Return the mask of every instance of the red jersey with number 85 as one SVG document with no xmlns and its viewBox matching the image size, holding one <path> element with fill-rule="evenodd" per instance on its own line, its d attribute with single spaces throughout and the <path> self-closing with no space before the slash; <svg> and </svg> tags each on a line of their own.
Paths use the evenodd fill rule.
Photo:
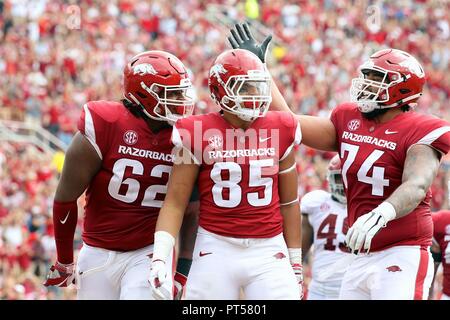
<svg viewBox="0 0 450 320">
<path fill-rule="evenodd" d="M 173 145 L 169 142 L 173 127 L 166 128 L 156 133 L 152 133 L 145 120 L 135 117 L 120 103 L 105 101 L 96 101 L 85 104 L 78 124 L 78 129 L 91 143 L 102 160 L 102 165 L 99 171 L 92 180 L 86 192 L 86 201 L 84 222 L 83 241 L 89 245 L 116 251 L 129 251 L 138 249 L 153 243 L 153 237 L 157 218 L 167 190 L 167 184 L 173 163 L 171 153 Z"/>
<path fill-rule="evenodd" d="M 200 194 L 200 210 L 199 225 L 208 231 L 224 236 L 240 238 L 267 238 L 280 234 L 283 230 L 278 191 L 278 174 L 279 164 L 301 140 L 301 133 L 298 123 L 291 114 L 284 112 L 277 112 L 269 111 L 265 117 L 258 118 L 245 130 L 235 128 L 225 120 L 220 113 L 194 116 L 179 120 L 175 125 L 172 138 L 174 144 L 183 147 L 190 152 L 193 159 L 200 167 L 198 182 L 198 186 Z"/>
<path fill-rule="evenodd" d="M 357 108 L 356 104 L 346 103 L 335 108 L 331 115 L 331 119 L 336 129 L 340 156 L 342 164 L 342 172 L 348 203 L 348 221 L 350 228 L 358 217 L 369 212 L 380 204 L 392 194 L 402 182 L 402 176 L 407 152 L 410 147 L 417 144 L 428 145 L 442 154 L 446 154 L 450 149 L 450 124 L 436 117 L 421 114 L 411 111 L 402 113 L 386 123 L 377 123 L 365 119 Z M 372 240 L 371 251 L 376 251 L 397 245 L 431 245 L 433 228 L 430 210 L 431 191 L 428 191 L 423 201 L 409 214 L 401 218 L 389 222 Z"/>
</svg>

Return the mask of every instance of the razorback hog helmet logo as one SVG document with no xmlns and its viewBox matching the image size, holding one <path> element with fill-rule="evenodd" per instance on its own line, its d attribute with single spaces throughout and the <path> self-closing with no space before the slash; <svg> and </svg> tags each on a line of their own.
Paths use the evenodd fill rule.
<svg viewBox="0 0 450 320">
<path fill-rule="evenodd" d="M 225 74 L 227 71 L 222 64 L 215 64 L 210 70 L 210 76 L 212 75 Z"/>
<path fill-rule="evenodd" d="M 403 270 L 398 266 L 396 265 L 392 265 L 394 266 L 390 266 L 386 268 L 388 271 L 389 272 L 399 272 Z"/>
<path fill-rule="evenodd" d="M 141 63 L 143 64 L 139 64 L 133 67 L 133 73 L 134 75 L 138 74 L 142 76 L 142 75 L 151 74 L 156 75 L 157 73 L 155 69 L 151 64 L 147 63 Z"/>
</svg>

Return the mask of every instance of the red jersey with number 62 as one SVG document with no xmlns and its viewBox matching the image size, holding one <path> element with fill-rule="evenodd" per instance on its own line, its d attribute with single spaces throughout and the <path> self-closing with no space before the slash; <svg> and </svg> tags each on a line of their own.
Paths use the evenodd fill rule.
<svg viewBox="0 0 450 320">
<path fill-rule="evenodd" d="M 200 210 L 199 225 L 211 232 L 224 236 L 240 238 L 268 238 L 279 234 L 283 231 L 278 191 L 278 176 L 279 162 L 287 156 L 295 145 L 301 142 L 301 133 L 297 122 L 291 114 L 284 112 L 277 112 L 269 111 L 265 117 L 257 118 L 248 129 L 244 130 L 231 126 L 220 113 L 194 116 L 179 120 L 174 127 L 172 139 L 175 145 L 181 146 L 190 151 L 193 158 L 200 167 L 198 186 L 200 194 Z"/>
<path fill-rule="evenodd" d="M 442 154 L 446 154 L 450 148 L 450 125 L 445 121 L 435 117 L 414 112 L 403 112 L 391 120 L 385 123 L 377 123 L 365 119 L 357 108 L 356 104 L 346 103 L 335 108 L 332 113 L 331 119 L 336 129 L 340 156 L 342 164 L 342 172 L 348 203 L 348 222 L 351 227 L 358 217 L 369 212 L 380 204 L 392 194 L 402 182 L 402 176 L 407 152 L 410 147 L 417 144 L 428 145 Z M 391 221 L 372 240 L 371 251 L 376 251 L 397 245 L 431 245 L 432 233 L 432 222 L 430 210 L 431 191 L 428 191 L 424 200 L 409 214 L 402 218 Z"/>
<path fill-rule="evenodd" d="M 439 245 L 441 252 L 442 257 L 443 273 L 443 293 L 448 296 L 450 296 L 450 211 L 446 210 L 441 210 L 443 211 L 436 212 L 432 214 L 434 226 L 434 232 L 433 236 L 436 241 Z"/>
<path fill-rule="evenodd" d="M 102 160 L 102 165 L 99 171 L 92 180 L 86 192 L 86 200 L 83 235 L 83 241 L 89 245 L 116 251 L 129 251 L 138 249 L 153 243 L 153 238 L 156 221 L 166 193 L 166 187 L 173 163 L 171 152 L 173 146 L 170 142 L 172 128 L 168 127 L 154 134 L 149 128 L 145 120 L 135 117 L 120 103 L 105 101 L 96 101 L 85 104 L 78 124 L 78 129 L 91 143 Z"/>
</svg>

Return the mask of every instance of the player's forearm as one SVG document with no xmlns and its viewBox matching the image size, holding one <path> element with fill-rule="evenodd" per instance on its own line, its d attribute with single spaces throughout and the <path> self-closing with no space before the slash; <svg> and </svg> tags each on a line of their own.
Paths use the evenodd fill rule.
<svg viewBox="0 0 450 320">
<path fill-rule="evenodd" d="M 289 205 L 281 206 L 281 212 L 283 216 L 283 229 L 285 241 L 288 248 L 301 248 L 302 243 L 301 238 L 302 240 L 301 225 L 301 217 L 299 205 L 298 203 Z"/>
<path fill-rule="evenodd" d="M 315 149 L 326 151 L 338 151 L 337 139 L 336 132 L 334 125 L 330 119 L 315 116 L 301 115 L 295 115 L 296 119 L 299 121 L 301 129 L 302 135 L 302 144 Z"/>
<path fill-rule="evenodd" d="M 159 260 L 166 262 L 166 261 L 173 249 L 175 244 L 175 239 L 179 232 L 183 219 L 184 209 L 175 203 L 174 205 L 166 199 L 163 206 L 160 211 L 155 229 L 154 242 L 153 261 Z"/>
<path fill-rule="evenodd" d="M 405 216 L 414 210 L 426 196 L 426 191 L 424 187 L 419 184 L 411 182 L 407 182 L 409 183 L 404 183 L 398 187 L 390 197 L 384 201 L 391 204 L 395 209 L 396 215 L 396 219 Z"/>
<path fill-rule="evenodd" d="M 302 130 L 302 143 L 312 148 L 325 151 L 338 151 L 336 133 L 335 128 L 330 119 L 328 119 L 315 116 L 299 115 L 294 113 L 289 107 L 283 96 L 279 90 L 275 82 L 272 77 L 271 84 L 271 89 L 272 99 L 271 108 L 272 110 L 289 112 L 293 114 L 299 122 Z"/>
<path fill-rule="evenodd" d="M 54 233 L 57 255 L 57 259 L 60 263 L 67 264 L 73 263 L 73 244 L 75 231 L 78 219 L 78 212 L 77 203 L 76 200 L 69 202 L 62 202 L 54 201 L 53 208 L 53 215 Z"/>
<path fill-rule="evenodd" d="M 171 203 L 165 202 L 163 206 L 160 211 L 156 225 L 155 232 L 160 231 L 165 231 L 172 235 L 175 239 L 176 238 L 180 230 L 182 224 L 184 213 L 184 209 L 177 204 L 173 204 Z"/>
<path fill-rule="evenodd" d="M 415 145 L 409 150 L 405 162 L 402 180 L 402 184 L 384 201 L 389 203 L 394 207 L 396 214 L 396 218 L 400 218 L 407 215 L 415 209 L 425 197 L 437 173 L 439 166 L 439 157 L 435 150 L 430 147 L 423 145 Z"/>
</svg>

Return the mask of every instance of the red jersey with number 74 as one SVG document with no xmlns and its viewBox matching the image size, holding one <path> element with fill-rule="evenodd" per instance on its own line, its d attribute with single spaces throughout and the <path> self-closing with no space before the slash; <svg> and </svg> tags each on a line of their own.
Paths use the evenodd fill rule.
<svg viewBox="0 0 450 320">
<path fill-rule="evenodd" d="M 408 149 L 412 146 L 417 144 L 428 145 L 444 156 L 450 149 L 450 124 L 445 121 L 435 117 L 421 114 L 411 111 L 402 113 L 386 123 L 377 123 L 365 119 L 357 108 L 356 104 L 346 103 L 335 108 L 331 115 L 331 119 L 336 129 L 340 156 L 342 163 L 342 172 L 348 203 L 348 221 L 350 228 L 358 217 L 371 211 L 389 197 L 401 184 L 404 165 Z M 430 210 L 431 191 L 428 191 L 423 201 L 410 213 L 404 217 L 389 222 L 372 240 L 371 251 L 376 251 L 397 245 L 431 245 L 433 228 Z"/>
<path fill-rule="evenodd" d="M 279 164 L 301 140 L 301 133 L 298 123 L 290 113 L 269 111 L 265 117 L 258 118 L 245 130 L 235 128 L 225 120 L 220 113 L 212 113 L 205 115 L 192 116 L 178 121 L 175 125 L 172 138 L 173 143 L 178 146 L 182 146 L 190 152 L 192 158 L 200 167 L 198 182 L 198 186 L 200 194 L 200 208 L 199 225 L 208 231 L 224 236 L 240 238 L 267 238 L 280 234 L 283 230 L 278 191 L 278 180 Z"/>
<path fill-rule="evenodd" d="M 105 101 L 94 101 L 84 105 L 78 124 L 78 129 L 91 143 L 102 160 L 102 165 L 98 173 L 94 176 L 86 192 L 86 201 L 84 223 L 84 228 L 82 236 L 84 242 L 91 246 L 118 251 L 129 251 L 138 249 L 153 243 L 153 237 L 157 218 L 167 190 L 167 183 L 173 164 L 171 152 L 173 145 L 169 142 L 173 127 L 168 127 L 156 133 L 152 132 L 145 121 L 132 115 L 121 103 Z"/>
</svg>

